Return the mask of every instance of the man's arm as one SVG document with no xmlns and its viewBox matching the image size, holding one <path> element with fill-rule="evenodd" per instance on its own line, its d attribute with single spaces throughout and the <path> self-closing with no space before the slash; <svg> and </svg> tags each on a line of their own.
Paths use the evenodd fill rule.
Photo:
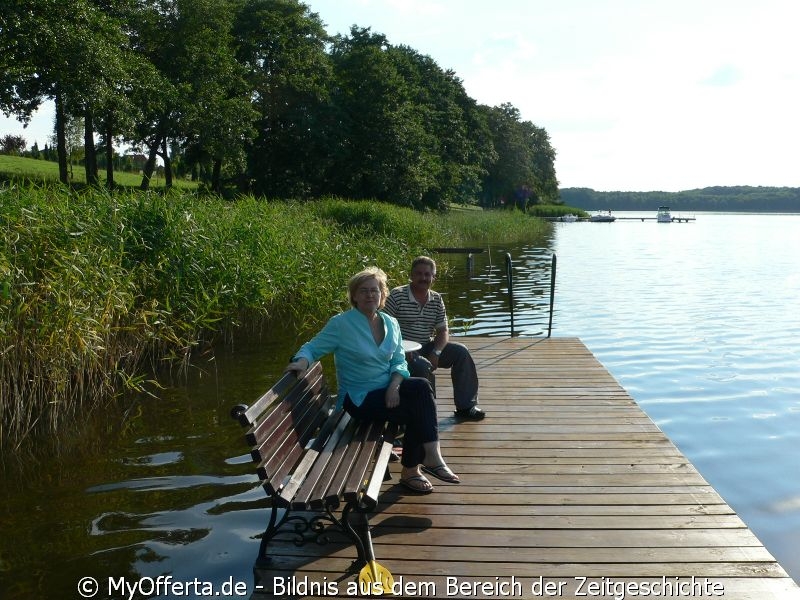
<svg viewBox="0 0 800 600">
<path fill-rule="evenodd" d="M 437 304 L 437 310 L 435 332 L 433 343 L 434 348 L 428 359 L 434 369 L 438 368 L 438 362 L 439 356 L 449 340 L 449 332 L 447 322 L 446 310 L 441 296 L 436 294 Z"/>
<path fill-rule="evenodd" d="M 438 369 L 439 356 L 443 348 L 445 347 L 449 340 L 449 332 L 446 325 L 437 329 L 433 341 L 433 349 L 429 356 L 427 357 L 432 366 L 432 370 Z"/>
<path fill-rule="evenodd" d="M 445 326 L 436 330 L 435 336 L 433 341 L 434 343 L 434 352 L 441 352 L 449 340 L 449 333 L 448 328 Z"/>
</svg>

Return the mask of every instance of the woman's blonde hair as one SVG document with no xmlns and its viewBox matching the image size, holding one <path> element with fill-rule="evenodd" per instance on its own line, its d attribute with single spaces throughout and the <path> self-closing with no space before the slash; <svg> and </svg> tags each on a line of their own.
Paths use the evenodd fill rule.
<svg viewBox="0 0 800 600">
<path fill-rule="evenodd" d="M 375 265 L 367 268 L 352 276 L 349 281 L 348 286 L 348 299 L 352 307 L 356 305 L 355 296 L 358 290 L 367 279 L 374 279 L 378 282 L 381 293 L 379 308 L 383 308 L 389 292 L 386 273 Z"/>
</svg>

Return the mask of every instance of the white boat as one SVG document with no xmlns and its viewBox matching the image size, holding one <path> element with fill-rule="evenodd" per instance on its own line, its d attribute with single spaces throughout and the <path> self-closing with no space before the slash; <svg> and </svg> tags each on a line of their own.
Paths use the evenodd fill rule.
<svg viewBox="0 0 800 600">
<path fill-rule="evenodd" d="M 593 214 L 590 218 L 590 222 L 613 222 L 617 219 L 612 215 L 610 209 L 605 211 L 599 211 Z"/>
<path fill-rule="evenodd" d="M 659 206 L 657 214 L 657 222 L 662 223 L 667 223 L 672 222 L 672 218 L 669 206 Z"/>
<path fill-rule="evenodd" d="M 560 220 L 563 222 L 571 222 L 569 223 L 575 222 L 578 220 L 578 216 L 571 214 L 561 215 Z"/>
</svg>

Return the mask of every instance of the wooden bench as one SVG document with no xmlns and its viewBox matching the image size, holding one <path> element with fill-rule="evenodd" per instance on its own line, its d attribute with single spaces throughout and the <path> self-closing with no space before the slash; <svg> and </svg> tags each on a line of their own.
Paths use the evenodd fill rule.
<svg viewBox="0 0 800 600">
<path fill-rule="evenodd" d="M 395 431 L 393 426 L 383 423 L 357 421 L 341 409 L 335 410 L 336 398 L 330 394 L 320 363 L 315 361 L 301 379 L 288 372 L 251 406 L 239 405 L 232 409 L 231 416 L 248 429 L 246 437 L 258 475 L 271 502 L 268 524 L 262 537 L 256 567 L 267 567 L 271 561 L 266 547 L 286 523 L 292 540 L 299 546 L 310 540 L 325 543 L 331 525 L 356 545 L 359 563 L 367 563 L 366 544 L 370 544 L 367 514 L 376 507 L 382 482 L 389 477 L 388 467 Z M 310 517 L 298 513 L 314 513 Z M 342 507 L 340 517 L 335 511 Z"/>
</svg>

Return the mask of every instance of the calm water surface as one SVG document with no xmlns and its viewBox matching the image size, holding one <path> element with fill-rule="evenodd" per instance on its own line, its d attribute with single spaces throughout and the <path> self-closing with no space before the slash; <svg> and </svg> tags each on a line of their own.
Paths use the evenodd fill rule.
<svg viewBox="0 0 800 600">
<path fill-rule="evenodd" d="M 698 215 L 694 224 L 638 222 L 556 224 L 551 249 L 495 248 L 476 257 L 473 276 L 467 278 L 461 257 L 451 257 L 456 268 L 452 278 L 437 285 L 446 295 L 455 327 L 470 334 L 506 335 L 509 329 L 503 258 L 506 249 L 514 256 L 517 329 L 527 336 L 546 332 L 550 255 L 559 257 L 553 336 L 578 336 L 726 499 L 793 576 L 800 581 L 800 469 L 797 464 L 800 435 L 800 301 L 800 215 Z M 177 580 L 252 583 L 251 568 L 266 514 L 263 491 L 253 485 L 252 466 L 242 453 L 241 430 L 227 415 L 232 404 L 251 401 L 275 378 L 298 342 L 294 328 L 272 330 L 256 343 L 237 342 L 232 351 L 220 352 L 213 361 L 199 362 L 188 383 L 166 388 L 159 399 L 134 398 L 108 414 L 93 415 L 62 435 L 57 454 L 27 458 L 20 467 L 7 455 L 0 490 L 0 595 L 1 599 L 76 598 L 79 579 L 92 576 L 102 584 L 97 598 L 122 598 L 128 594 L 108 593 L 107 578 L 171 575 Z"/>
</svg>

